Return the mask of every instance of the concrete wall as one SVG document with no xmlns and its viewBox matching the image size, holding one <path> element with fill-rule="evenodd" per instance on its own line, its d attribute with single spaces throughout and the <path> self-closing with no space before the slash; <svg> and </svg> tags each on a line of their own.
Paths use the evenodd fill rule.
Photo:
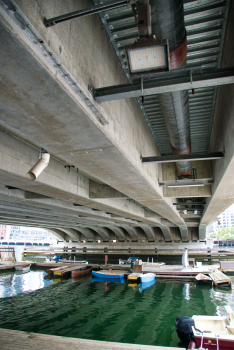
<svg viewBox="0 0 234 350">
<path fill-rule="evenodd" d="M 232 84 L 218 87 L 217 99 L 216 104 L 211 137 L 210 146 L 210 151 L 225 151 L 225 157 L 219 160 L 211 162 L 213 175 L 215 181 L 212 187 L 213 196 L 207 201 L 208 203 L 205 214 L 201 223 L 207 225 L 217 217 L 221 213 L 234 203 L 234 180 L 233 176 L 234 172 L 234 103 L 234 85 Z M 222 67 L 232 67 L 234 64 L 234 43 L 233 39 L 234 25 L 234 3 L 231 1 L 231 8 L 229 16 L 226 36 L 224 46 L 224 50 L 222 60 Z"/>
</svg>

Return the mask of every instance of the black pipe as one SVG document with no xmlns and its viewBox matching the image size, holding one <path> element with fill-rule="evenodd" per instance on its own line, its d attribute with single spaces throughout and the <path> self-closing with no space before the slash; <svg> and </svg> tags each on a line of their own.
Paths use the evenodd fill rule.
<svg viewBox="0 0 234 350">
<path fill-rule="evenodd" d="M 175 92 L 158 94 L 158 98 L 168 132 L 171 145 L 174 154 L 187 154 L 191 152 L 190 126 L 189 115 L 188 91 L 177 91 Z M 183 45 L 186 39 L 186 32 L 184 23 L 183 0 L 150 0 L 151 10 L 151 14 L 152 34 L 156 36 L 157 39 L 168 39 L 169 43 L 169 52 L 173 51 Z M 186 161 L 176 163 L 177 168 L 181 174 L 185 174 L 191 172 L 191 162 Z M 184 60 L 177 68 L 181 68 L 186 67 L 186 60 Z"/>
</svg>

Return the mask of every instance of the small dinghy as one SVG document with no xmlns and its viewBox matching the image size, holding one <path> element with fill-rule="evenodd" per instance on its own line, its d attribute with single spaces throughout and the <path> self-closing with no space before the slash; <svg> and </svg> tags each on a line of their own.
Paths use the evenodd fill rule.
<svg viewBox="0 0 234 350">
<path fill-rule="evenodd" d="M 93 277 L 98 278 L 117 279 L 123 278 L 125 273 L 124 271 L 116 270 L 102 270 L 100 271 L 92 271 L 92 273 Z"/>
<path fill-rule="evenodd" d="M 197 276 L 195 277 L 198 282 L 201 283 L 212 283 L 212 279 L 208 276 L 205 275 L 201 273 L 197 274 L 199 275 L 195 275 Z"/>
<path fill-rule="evenodd" d="M 148 273 L 140 275 L 140 281 L 143 282 L 147 282 L 154 281 L 156 276 L 154 273 Z"/>
<path fill-rule="evenodd" d="M 30 268 L 31 264 L 23 264 L 25 265 L 21 265 L 15 266 L 15 270 L 26 272 L 30 270 Z"/>
</svg>

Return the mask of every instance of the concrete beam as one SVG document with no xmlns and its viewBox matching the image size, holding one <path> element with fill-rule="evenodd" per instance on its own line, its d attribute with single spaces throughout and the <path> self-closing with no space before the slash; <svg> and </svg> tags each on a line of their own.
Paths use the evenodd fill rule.
<svg viewBox="0 0 234 350">
<path fill-rule="evenodd" d="M 136 228 L 127 226 L 128 225 L 121 225 L 127 232 L 133 241 L 138 241 L 138 233 Z"/>
<path fill-rule="evenodd" d="M 41 199 L 52 198 L 47 196 L 46 196 L 36 193 L 28 191 L 24 191 L 24 195 L 25 199 L 33 199 L 33 200 L 37 199 Z"/>
<path fill-rule="evenodd" d="M 234 107 L 233 103 L 234 97 L 234 84 L 230 85 L 224 86 L 218 88 L 214 115 L 212 125 L 212 129 L 209 150 L 225 150 L 225 156 L 223 159 L 212 162 L 212 168 L 214 180 L 212 191 L 213 195 L 212 198 L 207 199 L 199 229 L 199 239 L 204 239 L 205 235 L 205 226 L 216 219 L 221 213 L 234 203 L 234 181 L 233 177 L 234 171 L 234 150 L 233 135 L 234 121 L 233 117 L 234 113 Z M 233 54 L 234 50 L 233 34 L 234 30 L 234 3 L 233 0 L 230 4 L 230 8 L 229 19 L 225 38 L 223 54 L 222 55 L 222 67 L 227 67 L 231 64 L 234 64 L 234 58 Z"/>
<path fill-rule="evenodd" d="M 101 238 L 105 240 L 109 240 L 109 233 L 107 229 L 105 228 L 101 228 L 96 226 L 92 228 L 98 233 Z"/>
<path fill-rule="evenodd" d="M 189 187 L 173 188 L 163 187 L 164 197 L 178 198 L 207 197 L 212 197 L 211 185 L 206 185 L 202 187 Z M 204 161 L 192 161 L 192 167 L 196 169 L 197 177 L 197 181 L 200 179 L 208 179 L 212 178 L 211 170 L 210 165 L 210 161 L 202 162 Z M 162 181 L 175 181 L 175 164 L 171 163 L 163 163 L 162 166 Z"/>
<path fill-rule="evenodd" d="M 99 184 L 91 180 L 89 182 L 89 197 L 92 198 L 100 199 L 101 198 L 127 198 L 127 196 L 112 188 L 110 186 L 104 185 Z"/>
<path fill-rule="evenodd" d="M 171 241 L 172 240 L 170 231 L 169 227 L 168 227 L 164 225 L 159 225 L 160 228 L 163 234 L 165 242 L 166 241 L 167 243 L 167 241 Z"/>
<path fill-rule="evenodd" d="M 115 226 L 111 226 L 113 225 L 109 226 L 108 226 L 114 233 L 118 238 L 118 240 L 123 241 L 126 239 L 125 230 L 124 232 L 123 228 Z"/>
<path fill-rule="evenodd" d="M 83 234 L 86 238 L 87 239 L 95 240 L 96 239 L 95 235 L 96 236 L 91 229 L 87 228 L 79 227 L 76 229 Z"/>
<path fill-rule="evenodd" d="M 145 217 L 148 218 L 160 218 L 163 217 L 158 214 L 154 212 L 147 209 L 145 209 L 144 212 Z"/>
<path fill-rule="evenodd" d="M 74 229 L 70 228 L 66 228 L 62 227 L 63 228 L 58 228 L 65 233 L 70 237 L 73 239 L 78 240 L 80 240 L 80 235 L 78 231 Z"/>
<path fill-rule="evenodd" d="M 207 225 L 203 224 L 200 224 L 199 227 L 199 240 L 205 240 L 206 238 L 206 229 Z"/>
<path fill-rule="evenodd" d="M 188 229 L 186 225 L 183 225 L 179 226 L 179 227 L 181 235 L 182 242 L 185 242 L 189 240 L 188 233 Z"/>
<path fill-rule="evenodd" d="M 58 229 L 52 228 L 46 228 L 46 229 L 57 237 L 61 240 L 63 241 L 67 240 L 67 236 L 68 238 L 67 234 L 66 234 L 62 231 Z"/>
<path fill-rule="evenodd" d="M 143 229 L 148 240 L 149 241 L 155 241 L 155 237 L 154 228 L 150 227 L 146 225 L 141 225 L 140 227 Z"/>
<path fill-rule="evenodd" d="M 61 159 L 67 164 L 72 164 L 86 173 L 149 208 L 177 224 L 183 223 L 177 212 L 173 209 L 170 201 L 164 201 L 162 207 L 163 193 L 156 180 L 161 172 L 160 166 L 149 166 L 146 170 L 140 160 L 141 154 L 158 154 L 157 147 L 136 101 L 132 100 L 115 104 L 107 104 L 103 107 L 98 106 L 92 98 L 87 88 L 91 81 L 95 81 L 104 86 L 113 82 L 120 83 L 126 81 L 117 59 L 108 40 L 103 40 L 103 29 L 99 18 L 85 18 L 81 21 L 73 21 L 72 33 L 79 32 L 79 42 L 76 35 L 70 35 L 68 44 L 66 32 L 70 32 L 70 23 L 63 23 L 63 30 L 56 26 L 46 31 L 42 21 L 40 13 L 49 14 L 51 7 L 57 6 L 57 2 L 52 0 L 50 7 L 32 0 L 29 8 L 24 2 L 15 0 L 20 7 L 16 7 L 14 14 L 7 7 L 1 8 L 0 19 L 2 21 L 0 33 L 1 37 L 0 42 L 5 44 L 0 48 L 2 62 L 6 65 L 2 79 L 4 112 L 0 115 L 0 124 L 20 135 L 37 146 L 45 148 L 53 155 Z M 65 11 L 79 5 L 67 2 L 61 10 Z M 9 89 L 13 84 L 18 92 L 16 100 Z M 103 60 L 109 60 L 108 69 L 103 66 Z M 93 24 L 95 20 L 95 33 L 89 31 Z M 95 52 L 95 70 L 93 66 L 93 52 Z M 78 61 L 85 63 L 78 66 L 73 63 Z M 38 99 L 41 103 L 38 109 Z M 49 194 L 40 192 L 43 196 Z M 27 125 L 27 130 L 22 126 Z"/>
</svg>

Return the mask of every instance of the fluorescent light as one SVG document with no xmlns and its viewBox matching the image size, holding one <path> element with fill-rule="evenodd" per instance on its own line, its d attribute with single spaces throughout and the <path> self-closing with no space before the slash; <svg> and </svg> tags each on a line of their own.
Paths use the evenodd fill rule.
<svg viewBox="0 0 234 350">
<path fill-rule="evenodd" d="M 128 51 L 128 55 L 131 72 L 134 73 L 145 71 L 153 70 L 159 68 L 165 68 L 167 67 L 166 52 L 166 46 L 160 45 L 158 46 L 154 46 L 135 49 L 129 49 Z"/>
<path fill-rule="evenodd" d="M 182 185 L 168 185 L 167 187 L 171 188 L 182 187 L 191 187 L 204 186 L 204 184 L 202 183 L 198 183 L 200 184 L 192 184 L 184 185 L 186 184 Z"/>
</svg>

